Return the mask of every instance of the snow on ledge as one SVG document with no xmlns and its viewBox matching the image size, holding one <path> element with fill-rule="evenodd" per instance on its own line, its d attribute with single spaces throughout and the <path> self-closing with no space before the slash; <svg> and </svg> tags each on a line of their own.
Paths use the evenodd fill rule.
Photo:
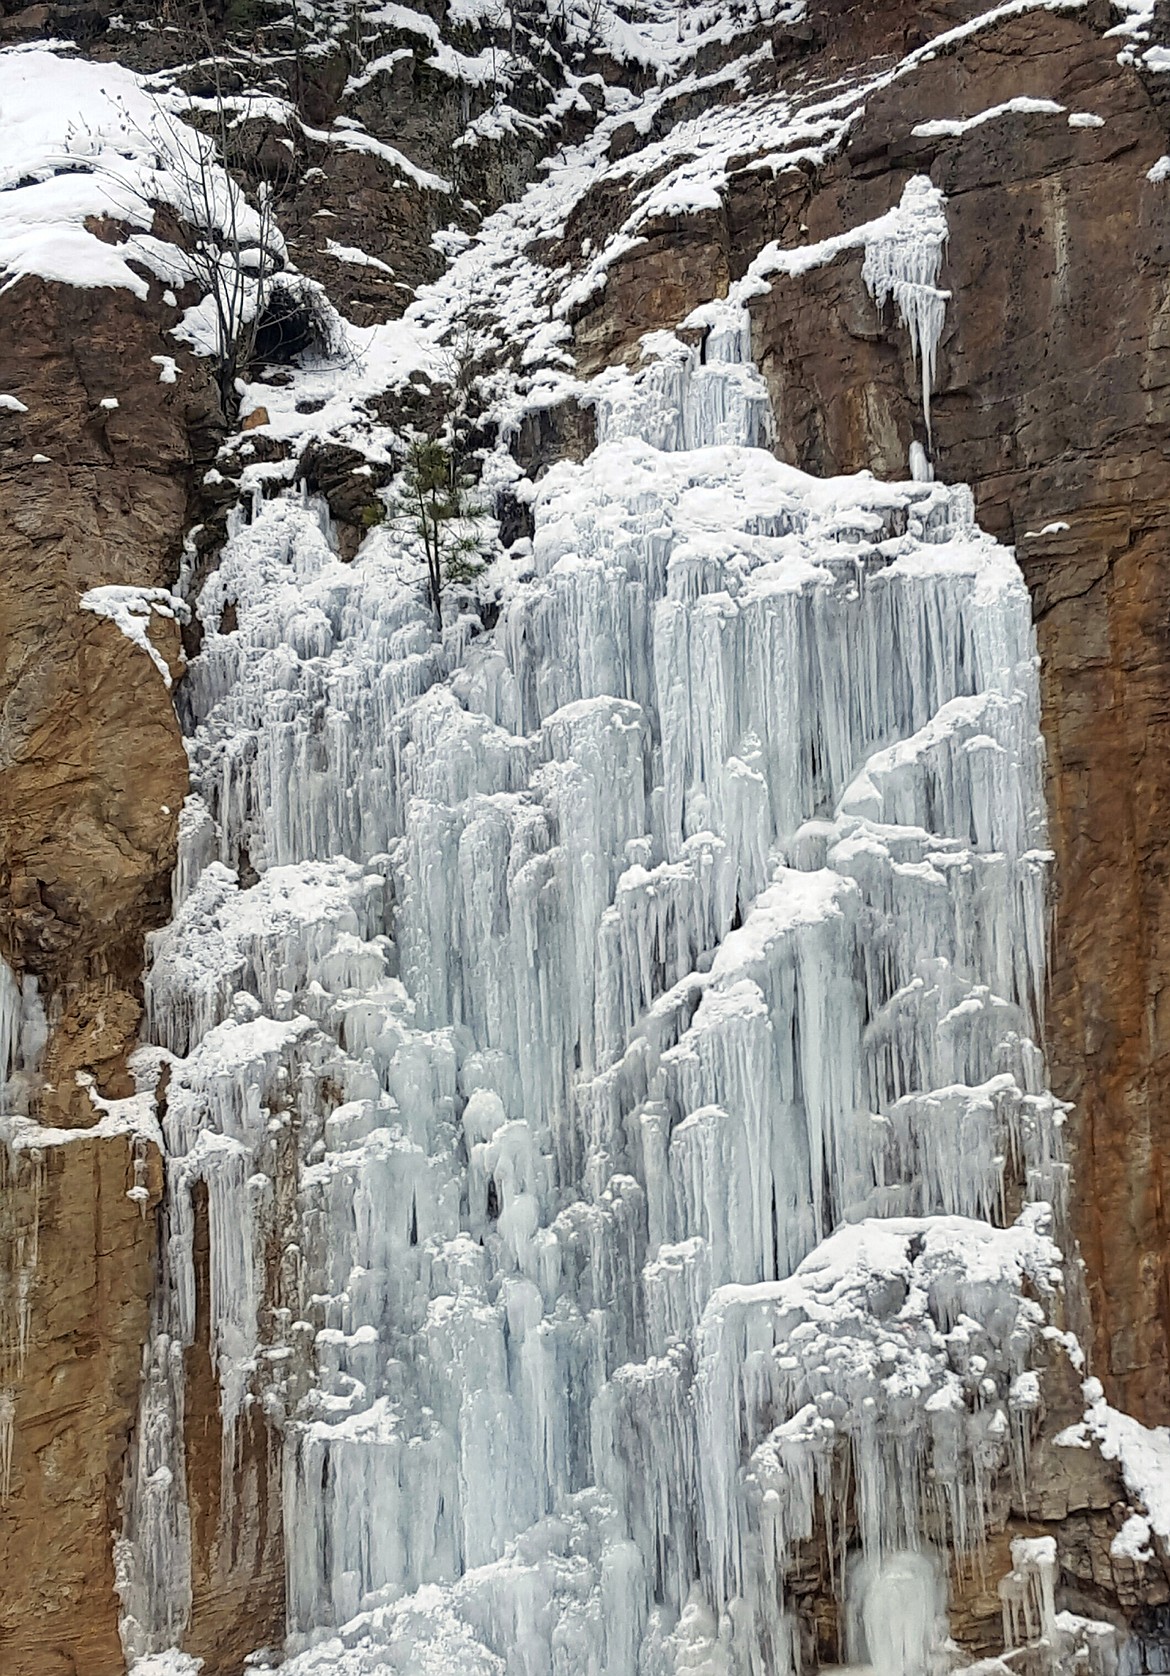
<svg viewBox="0 0 1170 1676">
<path fill-rule="evenodd" d="M 914 359 L 920 370 L 924 419 L 930 436 L 930 401 L 937 351 L 950 292 L 937 286 L 948 234 L 944 194 L 927 176 L 919 174 L 906 182 L 900 201 L 879 217 L 813 244 L 786 248 L 775 240 L 763 247 L 723 302 L 699 306 L 682 324 L 689 327 L 709 326 L 768 290 L 777 276 L 798 277 L 834 261 L 841 254 L 859 249 L 864 252 L 863 280 L 879 312 L 892 300 L 900 321 L 909 334 Z"/>
<path fill-rule="evenodd" d="M 341 244 L 327 237 L 324 248 L 326 253 L 339 261 L 353 265 L 372 267 L 394 277 L 395 270 L 386 262 L 356 247 Z"/>
<path fill-rule="evenodd" d="M 76 1074 L 78 1084 L 87 1090 L 97 1118 L 94 1124 L 84 1127 L 59 1127 L 41 1124 L 24 1116 L 4 1117 L 5 1138 L 13 1152 L 29 1152 L 66 1145 L 79 1140 L 104 1140 L 122 1137 L 150 1142 L 163 1149 L 162 1135 L 155 1113 L 154 1093 L 144 1090 L 122 1099 L 105 1099 L 97 1093 L 91 1078 L 80 1072 Z"/>
<path fill-rule="evenodd" d="M 413 163 L 404 153 L 360 129 L 335 125 L 332 131 L 317 129 L 301 123 L 302 132 L 309 138 L 326 145 L 339 145 L 348 149 L 365 152 L 395 167 L 421 189 L 450 195 L 454 190 L 450 181 Z"/>
<path fill-rule="evenodd" d="M 171 286 L 192 276 L 184 251 L 150 234 L 154 202 L 169 202 L 183 213 L 192 203 L 192 166 L 200 141 L 180 118 L 182 102 L 118 63 L 91 63 L 71 56 L 69 43 L 38 44 L 0 50 L 0 117 L 6 142 L 0 157 L 0 293 L 28 275 L 81 287 L 126 288 L 145 300 L 150 288 L 141 268 Z M 211 158 L 195 193 L 208 190 L 212 218 L 247 243 L 260 238 L 260 220 L 220 166 Z M 106 217 L 124 223 L 131 231 L 123 243 L 109 244 L 89 230 L 88 222 Z"/>
<path fill-rule="evenodd" d="M 912 137 L 928 138 L 960 136 L 1005 114 L 1043 114 L 1064 115 L 1066 107 L 1048 99 L 1020 96 L 988 108 L 967 118 L 929 120 L 911 128 Z"/>
<path fill-rule="evenodd" d="M 1127 1491 L 1145 1507 L 1147 1518 L 1141 1520 L 1144 1531 L 1130 1519 L 1114 1541 L 1113 1552 L 1130 1558 L 1139 1557 L 1137 1550 L 1147 1545 L 1150 1531 L 1170 1542 L 1170 1427 L 1147 1428 L 1135 1418 L 1112 1407 L 1106 1402 L 1100 1381 L 1092 1377 L 1081 1386 L 1087 1405 L 1084 1420 L 1060 1432 L 1053 1442 L 1062 1447 L 1089 1447 L 1096 1442 L 1104 1459 L 1118 1462 Z"/>
<path fill-rule="evenodd" d="M 182 620 L 187 608 L 165 588 L 143 588 L 121 585 L 107 585 L 90 589 L 81 596 L 79 609 L 109 618 L 126 638 L 146 652 L 159 671 L 168 690 L 173 684 L 169 666 L 150 640 L 148 631 L 151 613 L 156 612 L 163 617 Z"/>
</svg>

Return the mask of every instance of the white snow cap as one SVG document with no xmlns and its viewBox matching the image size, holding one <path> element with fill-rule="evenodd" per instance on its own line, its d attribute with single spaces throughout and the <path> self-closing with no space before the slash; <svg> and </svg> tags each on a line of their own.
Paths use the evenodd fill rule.
<svg viewBox="0 0 1170 1676">
<path fill-rule="evenodd" d="M 172 676 L 166 661 L 154 646 L 149 637 L 149 625 L 152 612 L 167 618 L 185 615 L 186 608 L 165 588 L 141 588 L 123 585 L 105 585 L 88 590 L 80 599 L 80 609 L 110 619 L 125 637 L 148 654 L 169 689 L 172 684 Z"/>
</svg>

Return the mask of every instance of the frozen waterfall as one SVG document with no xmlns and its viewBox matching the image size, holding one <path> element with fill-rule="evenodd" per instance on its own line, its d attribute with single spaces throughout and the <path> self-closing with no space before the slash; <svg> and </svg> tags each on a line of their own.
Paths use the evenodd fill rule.
<svg viewBox="0 0 1170 1676">
<path fill-rule="evenodd" d="M 779 1676 L 817 1658 L 793 1581 L 814 1571 L 839 1605 L 842 1657 L 892 1676 L 925 1676 L 947 1632 L 944 1548 L 972 1549 L 1025 1461 L 1060 1294 L 1061 1119 L 1036 1044 L 1044 982 L 1046 868 L 1036 672 L 1028 596 L 1011 554 L 977 529 L 968 491 L 925 481 L 813 480 L 767 453 L 767 393 L 746 357 L 746 315 L 727 307 L 699 353 L 660 333 L 649 366 L 596 383 L 600 444 L 584 464 L 557 464 L 535 488 L 535 539 L 498 561 L 504 607 L 490 634 L 461 619 L 438 641 L 392 536 L 379 530 L 347 566 L 316 509 L 291 495 L 261 503 L 196 602 L 206 639 L 185 685 L 192 772 L 173 924 L 153 940 L 143 1078 L 167 1071 L 168 1222 L 120 1560 L 127 1650 L 135 1656 L 179 1639 L 192 1590 L 182 1444 L 182 1353 L 198 1330 L 193 1251 L 197 1199 L 211 1245 L 206 1327 L 221 1389 L 225 1463 L 245 1415 L 261 1413 L 281 1440 L 288 1607 L 295 1675 Z"/>
</svg>

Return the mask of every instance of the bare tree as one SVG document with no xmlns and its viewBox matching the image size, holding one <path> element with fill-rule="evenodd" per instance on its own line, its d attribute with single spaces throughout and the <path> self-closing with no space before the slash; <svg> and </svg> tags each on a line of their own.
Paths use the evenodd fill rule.
<svg viewBox="0 0 1170 1676">
<path fill-rule="evenodd" d="M 123 128 L 132 145 L 122 160 L 102 159 L 97 170 L 106 179 L 112 207 L 152 225 L 161 206 L 169 207 L 179 223 L 176 253 L 168 279 L 177 286 L 193 279 L 210 301 L 216 379 L 224 414 L 233 420 L 238 412 L 237 380 L 251 362 L 275 275 L 284 267 L 283 241 L 276 226 L 274 192 L 268 181 L 259 182 L 252 203 L 231 168 L 243 164 L 242 131 L 257 107 L 257 95 L 228 91 L 225 61 L 212 45 L 210 32 L 201 9 L 208 52 L 202 63 L 213 83 L 211 97 L 189 101 L 202 126 L 187 122 L 156 98 L 149 119 L 142 120 L 123 105 Z"/>
<path fill-rule="evenodd" d="M 237 379 L 251 361 L 274 275 L 284 266 L 282 242 L 275 226 L 273 195 L 267 183 L 260 183 L 254 207 L 220 161 L 216 139 L 185 124 L 160 106 L 147 129 L 139 128 L 127 114 L 127 126 L 154 150 L 152 161 L 156 174 L 167 176 L 167 192 L 152 193 L 150 176 L 104 164 L 112 207 L 152 219 L 164 203 L 172 209 L 179 223 L 179 246 L 167 277 L 177 286 L 193 279 L 210 300 L 216 381 L 224 414 L 231 420 L 238 411 Z M 218 128 L 226 123 L 229 112 L 217 100 L 214 106 Z"/>
<path fill-rule="evenodd" d="M 212 103 L 212 133 L 208 135 L 164 113 L 160 115 L 180 184 L 174 209 L 192 233 L 185 255 L 193 276 L 210 298 L 214 316 L 216 378 L 225 415 L 234 419 L 239 406 L 235 383 L 253 360 L 258 329 L 265 316 L 273 278 L 284 266 L 283 247 L 275 223 L 273 188 L 264 180 L 257 185 L 255 205 L 250 204 L 241 185 L 228 170 L 234 136 L 228 124 L 248 120 L 249 104 L 241 108 L 218 91 Z"/>
</svg>

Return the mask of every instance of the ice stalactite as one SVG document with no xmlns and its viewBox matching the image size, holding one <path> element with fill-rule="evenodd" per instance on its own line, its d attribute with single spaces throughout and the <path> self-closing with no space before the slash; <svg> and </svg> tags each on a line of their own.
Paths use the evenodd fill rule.
<svg viewBox="0 0 1170 1676">
<path fill-rule="evenodd" d="M 1056 1594 L 1059 1571 L 1056 1538 L 1049 1536 L 1013 1538 L 1011 1545 L 1012 1569 L 999 1583 L 1005 1646 L 1030 1648 L 1040 1655 L 1036 1662 L 1056 1673 L 1073 1672 L 1080 1676 L 1117 1676 L 1118 1671 L 1127 1667 L 1124 1656 L 1119 1660 L 1119 1632 L 1111 1623 L 1090 1619 L 1066 1610 L 1057 1611 Z"/>
<path fill-rule="evenodd" d="M 39 1258 L 40 1222 L 45 1186 L 44 1159 L 39 1149 L 24 1144 L 29 1095 L 34 1084 L 49 1031 L 35 977 L 28 973 L 20 979 L 0 957 L 0 1500 L 7 1500 L 11 1471 L 16 1394 L 24 1373 L 32 1322 L 32 1302 Z"/>
<path fill-rule="evenodd" d="M 29 973 L 19 978 L 0 956 L 0 1121 L 6 1116 L 26 1113 L 29 1089 L 35 1078 L 48 1035 L 48 1027 L 35 976 Z"/>
<path fill-rule="evenodd" d="M 15 1407 L 15 1396 L 12 1389 L 0 1389 L 0 1505 L 7 1503 L 10 1494 L 14 1437 Z"/>
<path fill-rule="evenodd" d="M 143 1371 L 138 1420 L 127 1471 L 126 1495 L 134 1511 L 133 1544 L 124 1533 L 115 1546 L 115 1576 L 121 1607 L 121 1636 L 128 1659 L 135 1660 L 151 1651 L 154 1643 L 168 1648 L 180 1640 L 191 1608 L 191 1568 L 190 1520 L 184 1484 L 183 1421 L 183 1347 L 155 1322 Z"/>
<path fill-rule="evenodd" d="M 999 1592 L 1003 1609 L 1005 1644 L 1012 1646 L 1052 1636 L 1055 1628 L 1056 1541 L 1053 1537 L 1015 1538 L 1011 1546 L 1013 1569 L 1000 1581 Z"/>
<path fill-rule="evenodd" d="M 947 238 L 944 195 L 926 176 L 918 175 L 907 181 L 898 210 L 890 215 L 888 229 L 866 241 L 863 279 L 879 310 L 891 299 L 909 335 L 913 354 L 920 371 L 924 417 L 929 441 L 931 433 L 930 399 L 933 386 L 938 344 L 941 336 L 949 293 L 937 285 Z"/>
<path fill-rule="evenodd" d="M 182 1348 L 206 1331 L 226 1432 L 260 1412 L 282 1440 L 290 1642 L 296 1676 L 410 1673 L 780 1676 L 807 1661 L 807 1630 L 789 1581 L 813 1544 L 827 1555 L 846 1657 L 925 1676 L 945 1635 L 945 1547 L 977 1547 L 1028 1444 L 1060 1296 L 1061 1117 L 1036 1046 L 1044 984 L 1046 867 L 1037 691 L 1029 599 L 1011 554 L 976 528 L 969 492 L 930 481 L 814 480 L 768 454 L 765 387 L 747 359 L 747 313 L 731 302 L 711 309 L 701 348 L 660 334 L 645 369 L 598 380 L 599 447 L 585 462 L 556 464 L 535 489 L 532 551 L 498 563 L 503 609 L 490 634 L 453 623 L 440 644 L 388 531 L 342 565 L 314 508 L 288 495 L 237 528 L 197 605 L 206 635 L 186 686 L 194 794 L 183 821 L 175 921 L 153 940 L 147 1016 L 168 1076 L 163 1264 L 119 1569 L 129 1650 L 142 1654 L 177 1642 L 191 1594 L 182 1448 Z M 892 239 L 870 268 L 906 313 L 925 372 L 936 341 L 909 288 L 933 286 L 941 245 L 936 201 L 912 191 L 916 243 Z M 209 1235 L 206 1322 L 196 1307 L 195 1216 Z"/>
<path fill-rule="evenodd" d="M 9 1135 L 4 1135 L 0 1155 L 0 1187 L 3 1197 L 3 1209 L 0 1215 L 0 1379 L 9 1389 L 23 1378 L 30 1340 L 32 1301 L 39 1260 L 40 1222 L 45 1181 L 44 1154 L 38 1148 L 13 1146 Z"/>
<path fill-rule="evenodd" d="M 24 1144 L 29 1094 L 34 1084 L 47 1037 L 47 1025 L 35 978 L 29 974 L 20 979 L 0 957 L 0 1505 L 8 1500 L 11 1486 L 16 1406 L 30 1344 L 33 1298 L 39 1260 L 40 1226 L 45 1188 L 45 1169 L 42 1151 Z"/>
<path fill-rule="evenodd" d="M 702 305 L 689 315 L 684 325 L 720 347 L 724 359 L 748 359 L 751 334 L 744 305 L 768 289 L 776 275 L 801 276 L 854 250 L 863 252 L 862 278 L 879 312 L 892 300 L 899 323 L 908 331 L 913 359 L 919 370 L 927 446 L 931 444 L 931 399 L 949 292 L 937 286 L 948 236 L 944 193 L 923 174 L 908 179 L 898 204 L 874 219 L 812 244 L 790 245 L 773 241 L 758 252 L 725 301 Z M 649 412 L 653 431 L 641 430 L 660 447 L 687 446 L 671 439 L 689 435 L 687 403 L 704 394 L 710 374 L 688 390 L 677 372 L 679 349 L 669 350 L 670 334 L 656 333 L 643 340 L 662 363 L 653 375 L 653 388 L 665 394 L 687 389 L 685 399 L 676 399 L 677 415 L 669 417 L 654 411 L 644 392 L 626 392 L 631 413 Z M 746 416 L 739 441 L 766 442 L 769 415 L 743 399 L 748 380 L 738 379 L 731 386 L 735 399 L 734 412 Z M 934 477 L 926 449 L 916 440 L 910 446 L 908 466 L 912 480 L 927 483 Z M 604 440 L 613 397 L 602 401 L 600 434 Z M 624 389 L 620 374 L 611 376 L 615 388 Z"/>
<path fill-rule="evenodd" d="M 21 1002 L 20 984 L 8 963 L 0 958 L 0 1076 L 5 1086 L 17 1059 L 19 1045 Z"/>
</svg>

